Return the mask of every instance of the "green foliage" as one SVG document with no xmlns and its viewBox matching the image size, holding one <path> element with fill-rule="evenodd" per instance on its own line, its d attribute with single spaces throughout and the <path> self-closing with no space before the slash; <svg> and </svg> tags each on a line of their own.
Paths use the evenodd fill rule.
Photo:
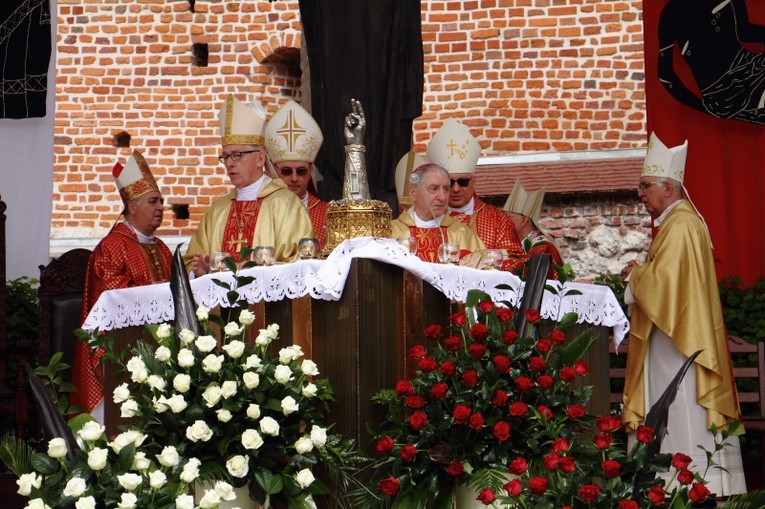
<svg viewBox="0 0 765 509">
<path fill-rule="evenodd" d="M 740 278 L 725 275 L 719 285 L 719 290 L 725 323 L 729 334 L 738 336 L 751 343 L 757 343 L 765 340 L 765 278 L 760 277 L 753 286 L 744 286 Z"/>
<path fill-rule="evenodd" d="M 34 339 L 38 337 L 38 327 L 39 305 L 37 291 L 38 281 L 25 276 L 17 279 L 6 281 L 7 314 L 6 318 L 7 322 L 8 340 L 12 346 L 20 339 Z"/>
<path fill-rule="evenodd" d="M 609 286 L 612 290 L 624 312 L 627 314 L 627 307 L 624 301 L 624 295 L 627 284 L 622 279 L 619 274 L 615 274 L 609 272 L 598 275 L 594 280 L 594 284 Z"/>
</svg>

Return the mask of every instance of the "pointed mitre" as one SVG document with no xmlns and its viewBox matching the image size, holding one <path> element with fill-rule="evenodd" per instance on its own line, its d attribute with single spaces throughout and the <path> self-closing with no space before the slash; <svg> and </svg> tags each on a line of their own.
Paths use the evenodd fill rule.
<svg viewBox="0 0 765 509">
<path fill-rule="evenodd" d="M 675 147 L 669 148 L 659 139 L 654 131 L 650 137 L 646 155 L 641 173 L 641 177 L 647 176 L 661 178 L 670 178 L 683 184 L 688 144 L 687 140 L 681 145 Z"/>
<path fill-rule="evenodd" d="M 159 191 L 158 186 L 147 163 L 141 153 L 135 150 L 123 167 L 118 161 L 115 165 L 112 172 L 117 188 L 124 203 L 131 201 L 151 191 Z"/>
<path fill-rule="evenodd" d="M 295 101 L 289 100 L 274 114 L 268 122 L 265 129 L 265 147 L 272 162 L 277 163 L 285 161 L 297 161 L 313 163 L 324 139 L 320 127 L 309 113 Z"/>
<path fill-rule="evenodd" d="M 505 211 L 525 216 L 530 218 L 532 222 L 536 224 L 540 215 L 545 193 L 545 187 L 532 192 L 527 192 L 522 185 L 519 178 L 515 183 L 514 187 L 503 208 Z"/>
<path fill-rule="evenodd" d="M 465 126 L 453 119 L 448 119 L 435 134 L 428 145 L 426 153 L 428 160 L 444 168 L 451 174 L 473 174 L 481 151 L 480 145 Z"/>
<path fill-rule="evenodd" d="M 264 146 L 264 130 L 266 122 L 266 113 L 265 109 L 258 100 L 253 100 L 247 107 L 230 93 L 222 105 L 219 114 L 219 121 L 221 137 L 221 145 L 239 144 Z"/>
<path fill-rule="evenodd" d="M 413 171 L 419 166 L 427 162 L 426 158 L 412 150 L 410 150 L 401 158 L 396 167 L 395 174 L 395 183 L 397 191 L 399 205 L 412 205 L 411 199 L 409 195 L 410 177 Z"/>
</svg>

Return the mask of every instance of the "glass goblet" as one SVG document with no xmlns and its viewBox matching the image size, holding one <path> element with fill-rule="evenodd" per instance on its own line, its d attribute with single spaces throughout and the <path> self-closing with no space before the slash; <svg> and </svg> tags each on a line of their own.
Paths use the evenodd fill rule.
<svg viewBox="0 0 765 509">
<path fill-rule="evenodd" d="M 400 237 L 396 239 L 399 244 L 403 247 L 403 250 L 411 255 L 416 255 L 417 251 L 417 243 L 415 237 Z"/>
<path fill-rule="evenodd" d="M 320 249 L 320 244 L 317 238 L 300 238 L 298 245 L 298 255 L 301 260 L 312 259 L 317 259 Z"/>
<path fill-rule="evenodd" d="M 441 263 L 448 264 L 452 264 L 456 265 L 459 261 L 460 256 L 460 252 L 459 245 L 454 243 L 442 243 L 438 249 L 438 258 Z"/>
</svg>

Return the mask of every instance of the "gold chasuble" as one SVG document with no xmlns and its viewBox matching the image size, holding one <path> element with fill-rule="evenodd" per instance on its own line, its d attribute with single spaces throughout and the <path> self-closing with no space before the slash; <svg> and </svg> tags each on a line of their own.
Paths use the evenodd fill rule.
<svg viewBox="0 0 765 509">
<path fill-rule="evenodd" d="M 279 179 L 273 179 L 263 185 L 256 201 L 250 202 L 236 202 L 237 190 L 233 190 L 225 196 L 215 201 L 205 213 L 191 239 L 184 261 L 187 269 L 191 269 L 193 258 L 196 254 L 209 254 L 215 252 L 227 252 L 234 256 L 243 246 L 274 246 L 277 262 L 289 262 L 297 259 L 297 243 L 302 238 L 315 236 L 308 212 L 301 200 Z M 232 205 L 249 203 L 258 205 Z"/>
<path fill-rule="evenodd" d="M 709 236 L 702 222 L 690 204 L 686 200 L 673 208 L 662 222 L 649 251 L 646 263 L 635 268 L 630 276 L 629 287 L 635 301 L 632 312 L 624 394 L 623 422 L 633 430 L 643 421 L 649 409 L 645 407 L 644 367 L 650 331 L 655 326 L 670 337 L 678 350 L 688 357 L 698 350 L 704 351 L 695 359 L 697 403 L 707 410 L 707 428 L 714 423 L 720 429 L 739 416 L 738 401 L 732 378 L 732 372 Z"/>
<path fill-rule="evenodd" d="M 414 237 L 417 242 L 417 256 L 424 261 L 438 263 L 438 247 L 444 242 L 444 238 L 450 243 L 455 243 L 459 245 L 461 251 L 461 255 L 485 249 L 484 244 L 472 230 L 454 218 L 448 215 L 444 215 L 440 228 L 420 228 L 416 226 L 412 214 L 413 208 L 409 208 L 391 222 L 392 238 L 405 237 Z"/>
</svg>

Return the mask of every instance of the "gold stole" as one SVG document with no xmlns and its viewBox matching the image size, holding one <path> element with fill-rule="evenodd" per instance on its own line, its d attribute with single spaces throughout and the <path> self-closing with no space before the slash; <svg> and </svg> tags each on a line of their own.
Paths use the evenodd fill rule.
<svg viewBox="0 0 765 509">
<path fill-rule="evenodd" d="M 412 237 L 416 238 L 417 246 L 417 256 L 424 261 L 438 263 L 438 248 L 444 241 L 449 242 L 448 238 L 447 229 L 442 226 L 438 228 L 421 228 L 414 226 L 409 227 Z"/>
</svg>

